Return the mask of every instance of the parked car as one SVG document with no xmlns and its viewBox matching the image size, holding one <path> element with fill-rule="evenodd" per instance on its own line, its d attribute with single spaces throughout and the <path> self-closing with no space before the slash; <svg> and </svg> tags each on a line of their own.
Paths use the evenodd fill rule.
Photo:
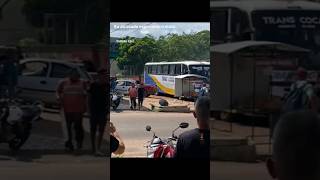
<svg viewBox="0 0 320 180">
<path fill-rule="evenodd" d="M 157 92 L 157 87 L 152 85 L 144 84 L 145 94 L 146 98 L 147 97 L 151 95 L 155 95 Z"/>
<path fill-rule="evenodd" d="M 137 83 L 133 80 L 117 80 L 116 83 L 115 91 L 119 92 L 125 95 L 128 95 L 128 90 L 130 86 L 131 88 L 132 83 L 136 84 Z"/>
<path fill-rule="evenodd" d="M 77 69 L 80 75 L 81 79 L 89 81 L 91 79 L 89 75 L 82 64 L 67 62 L 60 60 L 33 58 L 34 59 L 25 59 L 20 61 L 19 68 L 18 85 L 17 83 L 18 93 L 18 97 L 22 98 L 34 100 L 40 100 L 47 105 L 57 105 L 57 102 L 55 94 L 58 83 L 65 78 L 72 69 Z"/>
<path fill-rule="evenodd" d="M 117 91 L 125 95 L 129 94 L 128 93 L 129 86 L 130 88 L 132 84 L 132 83 L 136 84 L 136 81 L 134 80 L 117 80 L 117 84 L 115 88 L 115 91 Z M 147 97 L 151 95 L 154 95 L 156 93 L 157 89 L 156 87 L 151 85 L 145 84 L 144 83 L 145 95 Z"/>
</svg>

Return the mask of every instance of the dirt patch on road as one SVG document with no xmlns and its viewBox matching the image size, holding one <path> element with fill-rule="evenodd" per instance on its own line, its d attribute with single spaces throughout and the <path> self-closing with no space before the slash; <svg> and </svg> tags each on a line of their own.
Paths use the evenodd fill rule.
<svg viewBox="0 0 320 180">
<path fill-rule="evenodd" d="M 177 98 L 168 97 L 164 96 L 158 96 L 152 95 L 147 98 L 145 98 L 144 103 L 145 104 L 143 104 L 146 108 L 151 109 L 151 105 L 149 104 L 159 105 L 159 101 L 160 99 L 164 99 L 168 101 L 170 107 L 171 106 L 185 106 L 189 107 L 192 112 L 194 109 L 194 102 L 191 101 L 181 100 Z"/>
</svg>

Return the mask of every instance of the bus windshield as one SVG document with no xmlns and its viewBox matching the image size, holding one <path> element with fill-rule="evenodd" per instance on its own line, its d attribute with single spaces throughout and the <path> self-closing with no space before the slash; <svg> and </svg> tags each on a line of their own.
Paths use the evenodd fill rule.
<svg viewBox="0 0 320 180">
<path fill-rule="evenodd" d="M 320 11 L 289 10 L 260 10 L 252 12 L 252 21 L 255 28 L 255 36 L 256 40 L 269 41 L 274 41 L 286 43 L 302 47 L 318 52 L 320 45 Z"/>
<path fill-rule="evenodd" d="M 202 76 L 207 77 L 209 78 L 210 74 L 210 65 L 189 65 L 189 72 L 190 70 L 189 74 L 194 74 Z"/>
</svg>

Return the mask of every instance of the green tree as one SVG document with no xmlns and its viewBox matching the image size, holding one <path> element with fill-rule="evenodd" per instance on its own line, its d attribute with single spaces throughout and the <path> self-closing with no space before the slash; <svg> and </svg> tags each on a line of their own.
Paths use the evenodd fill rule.
<svg viewBox="0 0 320 180">
<path fill-rule="evenodd" d="M 144 63 L 152 61 L 156 56 L 157 58 L 158 48 L 156 42 L 156 40 L 151 36 L 146 36 L 145 38 L 139 39 L 127 37 L 122 40 L 133 40 L 133 43 L 121 43 L 119 49 L 119 56 L 116 60 L 118 61 L 118 64 L 120 69 L 124 69 L 125 66 L 130 66 L 135 67 L 135 70 L 137 74 L 139 74 L 143 72 Z"/>
<path fill-rule="evenodd" d="M 127 66 L 134 68 L 137 74 L 141 74 L 143 72 L 144 64 L 148 62 L 169 61 L 197 60 L 202 60 L 209 59 L 210 51 L 210 35 L 209 31 L 201 31 L 201 32 L 190 34 L 184 34 L 180 35 L 174 34 L 169 34 L 165 36 L 160 36 L 158 40 L 149 35 L 141 39 L 134 38 L 130 37 L 126 37 L 121 40 L 134 40 L 134 43 L 121 43 L 119 47 L 119 55 L 117 59 L 118 64 L 120 69 L 124 69 Z"/>
</svg>

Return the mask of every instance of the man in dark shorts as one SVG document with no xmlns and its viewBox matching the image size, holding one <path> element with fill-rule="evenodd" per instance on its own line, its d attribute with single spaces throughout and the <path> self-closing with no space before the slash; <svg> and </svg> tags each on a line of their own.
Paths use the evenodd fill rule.
<svg viewBox="0 0 320 180">
<path fill-rule="evenodd" d="M 198 128 L 188 131 L 187 131 L 183 133 L 179 136 L 176 148 L 175 157 L 176 158 L 205 158 L 209 159 L 210 157 L 210 128 L 209 124 L 210 114 L 210 98 L 207 96 L 202 96 L 204 97 L 199 97 L 196 102 L 194 116 L 197 120 Z"/>
<path fill-rule="evenodd" d="M 142 82 L 138 84 L 138 108 L 140 111 L 143 106 L 143 102 L 145 94 L 144 85 Z"/>
<path fill-rule="evenodd" d="M 108 97 L 108 89 L 109 89 L 107 81 L 107 71 L 104 69 L 102 69 L 98 71 L 98 77 L 96 81 L 92 83 L 91 84 L 89 91 L 90 120 L 91 132 L 92 151 L 95 155 L 100 156 L 104 156 L 105 154 L 101 152 L 101 145 L 106 126 L 107 120 L 107 112 L 109 100 Z M 96 144 L 96 133 L 98 129 L 98 136 L 97 147 Z"/>
</svg>

